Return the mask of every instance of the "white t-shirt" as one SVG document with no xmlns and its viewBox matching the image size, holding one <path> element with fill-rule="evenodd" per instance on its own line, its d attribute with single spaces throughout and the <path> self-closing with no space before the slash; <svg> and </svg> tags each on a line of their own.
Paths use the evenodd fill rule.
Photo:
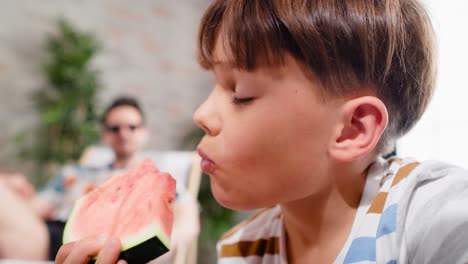
<svg viewBox="0 0 468 264">
<path fill-rule="evenodd" d="M 382 263 L 386 264 L 407 263 L 468 263 L 468 171 L 442 162 L 430 161 L 419 163 L 411 159 L 392 159 L 388 160 L 378 159 L 369 170 L 363 194 L 350 234 L 334 263 Z M 218 252 L 218 264 L 253 263 L 283 264 L 287 263 L 283 225 L 283 218 L 280 205 L 260 211 L 225 234 L 217 246 Z"/>
</svg>

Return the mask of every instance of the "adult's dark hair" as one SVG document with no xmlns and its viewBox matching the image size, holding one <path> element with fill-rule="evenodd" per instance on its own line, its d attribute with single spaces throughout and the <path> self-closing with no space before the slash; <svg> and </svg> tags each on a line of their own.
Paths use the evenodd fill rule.
<svg viewBox="0 0 468 264">
<path fill-rule="evenodd" d="M 420 0 L 219 0 L 215 0 L 204 14 L 199 28 L 198 47 L 198 61 L 203 68 L 210 69 L 219 62 L 215 50 L 218 46 L 224 49 L 229 58 L 221 62 L 242 70 L 253 71 L 259 66 L 282 66 L 286 54 L 293 56 L 322 88 L 323 99 L 351 97 L 365 89 L 372 89 L 387 107 L 389 114 L 389 123 L 380 145 L 385 145 L 409 131 L 422 115 L 431 97 L 435 83 L 436 68 L 433 30 L 429 17 Z"/>
<path fill-rule="evenodd" d="M 115 99 L 106 109 L 101 119 L 101 123 L 106 126 L 106 121 L 107 117 L 112 110 L 118 107 L 127 106 L 129 106 L 135 108 L 140 114 L 144 123 L 145 119 L 145 116 L 143 111 L 139 103 L 135 98 L 126 96 L 122 96 Z"/>
</svg>

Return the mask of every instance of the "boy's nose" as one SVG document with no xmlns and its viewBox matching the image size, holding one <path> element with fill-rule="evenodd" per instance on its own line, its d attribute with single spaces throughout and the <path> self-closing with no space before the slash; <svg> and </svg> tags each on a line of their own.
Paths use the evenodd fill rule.
<svg viewBox="0 0 468 264">
<path fill-rule="evenodd" d="M 196 124 L 205 131 L 205 133 L 211 136 L 216 136 L 220 131 L 221 127 L 221 123 L 219 117 L 217 113 L 215 95 L 213 91 L 208 98 L 200 105 L 193 115 L 193 119 Z"/>
</svg>

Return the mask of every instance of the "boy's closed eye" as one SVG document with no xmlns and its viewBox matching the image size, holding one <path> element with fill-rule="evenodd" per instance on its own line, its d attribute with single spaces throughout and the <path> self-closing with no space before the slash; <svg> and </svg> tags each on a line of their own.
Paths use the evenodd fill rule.
<svg viewBox="0 0 468 264">
<path fill-rule="evenodd" d="M 234 97 L 232 101 L 233 104 L 246 104 L 254 100 L 254 98 L 252 97 L 248 97 L 242 98 Z"/>
</svg>

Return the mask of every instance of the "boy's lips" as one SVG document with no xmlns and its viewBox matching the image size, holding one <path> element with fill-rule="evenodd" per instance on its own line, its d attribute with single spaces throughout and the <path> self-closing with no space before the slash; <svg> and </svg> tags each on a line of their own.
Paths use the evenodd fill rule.
<svg viewBox="0 0 468 264">
<path fill-rule="evenodd" d="M 201 149 L 198 149 L 198 153 L 202 159 L 201 160 L 200 165 L 203 172 L 208 173 L 212 171 L 214 167 L 214 162 L 210 159 L 208 157 Z"/>
</svg>

